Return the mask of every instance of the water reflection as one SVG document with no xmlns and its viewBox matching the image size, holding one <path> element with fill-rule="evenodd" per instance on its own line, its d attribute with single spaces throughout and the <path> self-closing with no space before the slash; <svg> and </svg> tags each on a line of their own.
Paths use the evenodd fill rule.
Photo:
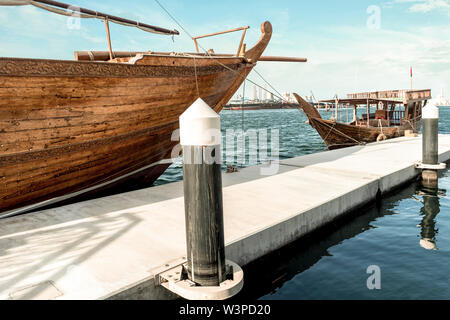
<svg viewBox="0 0 450 320">
<path fill-rule="evenodd" d="M 414 184 L 389 197 L 391 201 L 365 208 L 365 213 L 361 215 L 356 212 L 341 220 L 334 222 L 312 235 L 300 239 L 291 244 L 286 246 L 247 265 L 244 269 L 244 288 L 235 299 L 260 298 L 264 295 L 268 295 L 266 298 L 275 293 L 287 282 L 291 280 L 299 274 L 311 268 L 323 258 L 332 255 L 328 250 L 332 247 L 342 243 L 347 239 L 353 238 L 368 230 L 374 228 L 373 222 L 380 218 L 391 215 L 395 215 L 399 213 L 395 209 L 396 202 L 402 199 L 412 197 L 415 193 L 417 188 Z M 283 299 L 297 299 L 300 297 L 292 296 L 282 296 Z"/>
<path fill-rule="evenodd" d="M 437 217 L 440 211 L 445 212 L 449 205 L 446 196 L 446 189 L 429 189 L 418 183 L 413 183 L 408 187 L 384 199 L 379 205 L 361 210 L 364 214 L 353 216 L 331 225 L 317 234 L 299 240 L 244 267 L 245 283 L 243 290 L 236 298 L 286 299 L 342 299 L 420 297 L 426 290 L 414 291 L 414 281 L 430 282 L 430 276 L 422 274 L 423 264 L 442 270 L 441 264 L 447 264 L 442 259 L 442 254 L 447 254 L 446 235 L 438 234 L 438 225 Z M 375 263 L 381 267 L 389 287 L 378 292 L 371 291 L 366 288 L 366 266 Z M 436 250 L 439 244 L 436 240 L 442 241 L 441 250 L 432 255 L 422 248 L 429 250 Z M 447 217 L 443 214 L 440 218 L 444 223 L 444 231 Z M 430 288 L 431 292 L 426 292 L 440 297 L 439 293 Z M 439 271 L 432 275 L 438 279 L 442 276 Z M 409 272 L 404 273 L 406 263 Z M 415 242 L 420 240 L 420 246 Z M 420 215 L 420 220 L 415 219 Z M 415 228 L 416 224 L 420 229 Z"/>
<path fill-rule="evenodd" d="M 446 190 L 442 189 L 426 187 L 422 186 L 417 193 L 423 197 L 423 206 L 420 211 L 422 218 L 421 222 L 418 226 L 421 230 L 420 234 L 421 238 L 419 242 L 420 246 L 428 250 L 437 250 L 436 241 L 436 236 L 438 232 L 438 228 L 436 228 L 436 217 L 440 211 L 440 197 L 445 196 L 446 194 Z"/>
</svg>

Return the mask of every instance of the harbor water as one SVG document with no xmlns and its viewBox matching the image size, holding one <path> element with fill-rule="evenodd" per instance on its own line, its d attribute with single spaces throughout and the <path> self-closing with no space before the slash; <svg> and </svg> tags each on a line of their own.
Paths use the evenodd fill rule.
<svg viewBox="0 0 450 320">
<path fill-rule="evenodd" d="M 245 148 L 240 148 L 236 137 L 235 145 L 233 150 L 223 149 L 223 169 L 225 170 L 227 165 L 232 165 L 240 167 L 256 164 L 248 160 L 260 155 L 261 151 L 268 155 L 272 155 L 270 144 L 270 140 L 271 134 L 274 130 L 278 130 L 278 158 L 281 160 L 318 152 L 326 151 L 327 149 L 321 138 L 313 128 L 308 124 L 306 115 L 300 109 L 282 109 L 280 110 L 252 110 L 244 111 L 244 115 L 240 110 L 225 110 L 220 113 L 221 119 L 221 126 L 223 137 L 223 145 L 227 145 L 225 136 L 229 130 L 240 131 L 248 132 L 264 129 L 267 133 L 268 137 L 267 150 L 262 150 L 259 144 L 255 146 L 249 143 L 248 137 L 245 144 Z M 182 180 L 182 164 L 180 156 L 153 185 L 159 185 Z M 439 133 L 450 133 L 450 107 L 440 107 Z M 336 114 L 332 110 L 326 111 L 323 109 L 319 110 L 324 119 L 329 119 Z M 338 118 L 342 121 L 347 121 L 347 109 L 341 109 Z M 359 117 L 366 112 L 366 108 L 358 108 L 357 113 Z M 257 163 L 265 162 L 269 159 L 265 156 L 263 157 L 257 157 Z M 232 153 L 235 161 L 228 161 L 227 151 Z M 348 108 L 348 119 L 351 120 L 353 109 Z M 372 108 L 370 112 L 375 112 L 375 108 Z"/>
<path fill-rule="evenodd" d="M 372 205 L 356 212 L 350 217 L 337 222 L 327 228 L 248 265 L 245 269 L 245 287 L 238 297 L 265 299 L 450 299 L 449 283 L 450 245 L 450 172 L 446 170 L 440 173 L 438 190 L 424 189 L 418 181 L 382 199 L 381 203 Z M 228 129 L 239 130 L 244 123 L 244 130 L 255 129 L 279 130 L 279 158 L 283 159 L 327 150 L 319 135 L 306 123 L 306 116 L 297 110 L 267 110 L 245 111 L 243 123 L 241 111 L 222 111 L 221 116 L 223 133 Z M 181 162 L 177 160 L 155 184 L 162 184 L 182 179 Z M 439 133 L 450 133 L 450 107 L 440 108 Z M 246 156 L 261 152 L 261 148 L 246 145 Z M 332 111 L 321 111 L 322 117 L 329 119 Z M 237 162 L 224 165 L 244 166 L 249 164 Z M 241 152 L 237 147 L 234 151 L 238 160 Z M 373 287 L 374 275 L 377 286 Z M 223 150 L 225 160 L 227 150 Z M 366 113 L 360 109 L 357 113 Z"/>
<path fill-rule="evenodd" d="M 440 299 L 450 299 L 449 283 L 450 241 L 450 172 L 441 173 L 438 190 L 428 190 L 416 183 L 382 200 L 378 206 L 374 205 L 356 213 L 357 215 L 334 224 L 325 230 L 307 239 L 301 239 L 281 250 L 249 265 L 246 269 L 246 281 L 241 296 L 264 299 Z M 371 278 L 374 268 L 379 268 L 379 288 L 373 288 Z"/>
</svg>

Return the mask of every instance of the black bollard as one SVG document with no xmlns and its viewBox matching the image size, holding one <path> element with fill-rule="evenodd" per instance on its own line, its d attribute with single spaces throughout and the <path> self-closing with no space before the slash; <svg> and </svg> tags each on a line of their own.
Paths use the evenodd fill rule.
<svg viewBox="0 0 450 320">
<path fill-rule="evenodd" d="M 183 151 L 183 175 L 187 250 L 187 273 L 189 280 L 201 286 L 219 286 L 225 279 L 225 269 L 226 271 L 223 214 L 222 191 L 220 118 L 200 97 L 180 118 L 180 138 Z"/>
</svg>

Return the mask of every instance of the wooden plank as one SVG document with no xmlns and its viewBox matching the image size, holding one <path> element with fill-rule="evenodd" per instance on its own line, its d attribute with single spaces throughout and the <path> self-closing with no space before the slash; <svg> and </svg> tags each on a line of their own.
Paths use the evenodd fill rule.
<svg viewBox="0 0 450 320">
<path fill-rule="evenodd" d="M 245 57 L 231 58 L 192 57 L 184 56 L 145 56 L 135 64 L 47 60 L 35 59 L 0 58 L 0 142 L 0 212 L 21 207 L 64 195 L 106 182 L 132 172 L 130 179 L 138 179 L 151 184 L 168 165 L 146 170 L 140 174 L 133 171 L 169 157 L 177 141 L 171 141 L 172 132 L 178 128 L 178 117 L 197 97 L 194 75 L 198 75 L 199 95 L 218 112 L 237 90 L 253 67 L 254 63 L 245 63 L 246 59 L 257 61 L 269 42 L 272 32 L 270 22 L 262 23 L 262 37 L 256 45 L 245 53 Z"/>
</svg>

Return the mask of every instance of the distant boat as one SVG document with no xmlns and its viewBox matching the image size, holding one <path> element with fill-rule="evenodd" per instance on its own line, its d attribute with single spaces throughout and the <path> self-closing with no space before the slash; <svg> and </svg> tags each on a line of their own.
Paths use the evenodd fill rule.
<svg viewBox="0 0 450 320">
<path fill-rule="evenodd" d="M 291 109 L 298 108 L 297 104 L 284 103 L 280 101 L 263 101 L 261 102 L 247 102 L 243 104 L 241 103 L 231 103 L 226 105 L 223 109 L 224 110 L 268 110 L 287 109 Z"/>
<path fill-rule="evenodd" d="M 349 95 L 349 99 L 338 99 L 342 103 L 348 103 L 354 106 L 353 121 L 349 123 L 338 122 L 337 119 L 329 120 L 322 119 L 318 110 L 298 95 L 294 93 L 296 99 L 308 118 L 309 123 L 319 134 L 327 146 L 330 150 L 368 143 L 403 136 L 406 130 L 419 131 L 422 123 L 421 118 L 422 112 L 422 108 L 431 97 L 431 90 L 395 90 L 391 91 L 387 91 L 353 94 Z M 374 113 L 366 112 L 360 120 L 356 116 L 356 108 L 361 104 L 365 104 L 368 106 L 371 104 L 383 105 Z M 396 105 L 401 105 L 404 110 L 394 111 Z M 332 103 L 332 100 L 327 100 L 326 103 Z"/>
<path fill-rule="evenodd" d="M 262 37 L 254 47 L 245 51 L 245 44 L 240 44 L 238 54 L 230 55 L 193 53 L 145 52 L 76 52 L 76 61 L 62 60 L 7 58 L 0 58 L 0 172 L 0 211 L 5 215 L 15 214 L 70 198 L 83 193 L 96 191 L 125 183 L 148 185 L 157 179 L 170 164 L 171 151 L 178 142 L 172 140 L 172 134 L 178 127 L 178 118 L 200 95 L 217 113 L 230 100 L 260 58 L 271 38 L 273 26 L 267 21 L 261 24 Z M 80 8 L 81 14 L 105 19 L 105 23 L 114 22 L 136 26 L 146 31 L 170 35 L 178 34 L 177 30 L 168 30 Z M 52 1 L 32 1 L 40 3 L 40 7 L 52 11 L 66 9 L 70 6 Z M 275 61 L 270 57 L 265 61 Z"/>
</svg>

